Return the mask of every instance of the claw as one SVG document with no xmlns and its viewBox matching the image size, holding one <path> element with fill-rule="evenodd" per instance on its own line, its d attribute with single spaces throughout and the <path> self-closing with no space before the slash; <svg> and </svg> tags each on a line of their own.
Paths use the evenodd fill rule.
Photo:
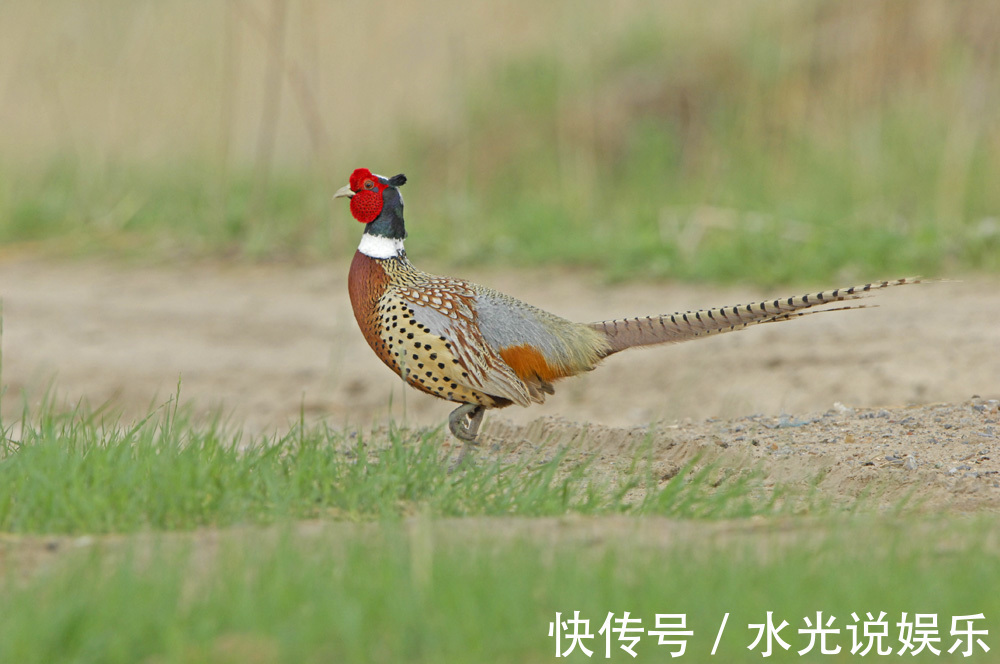
<svg viewBox="0 0 1000 664">
<path fill-rule="evenodd" d="M 474 404 L 463 404 L 452 412 L 449 417 L 449 427 L 453 435 L 464 443 L 462 450 L 452 467 L 452 471 L 459 467 L 472 447 L 478 444 L 477 435 L 486 410 L 482 405 Z"/>
<path fill-rule="evenodd" d="M 453 435 L 460 440 L 468 444 L 475 444 L 479 428 L 485 412 L 485 408 L 477 404 L 464 404 L 452 412 L 449 417 L 449 427 Z"/>
</svg>

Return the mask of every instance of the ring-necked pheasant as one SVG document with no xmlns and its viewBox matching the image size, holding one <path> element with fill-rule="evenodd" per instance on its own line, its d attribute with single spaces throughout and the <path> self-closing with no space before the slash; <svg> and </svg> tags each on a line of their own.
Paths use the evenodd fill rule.
<svg viewBox="0 0 1000 664">
<path fill-rule="evenodd" d="M 556 380 L 591 370 L 606 357 L 628 348 L 685 341 L 708 333 L 739 330 L 751 324 L 782 321 L 816 311 L 802 311 L 813 307 L 857 298 L 870 291 L 918 281 L 902 279 L 746 304 L 663 315 L 588 323 L 571 322 L 489 288 L 459 279 L 430 275 L 411 265 L 404 250 L 403 200 L 398 188 L 407 181 L 403 174 L 387 178 L 359 168 L 352 173 L 349 184 L 337 191 L 334 197 L 349 197 L 351 213 L 366 226 L 349 272 L 349 292 L 355 317 L 368 343 L 383 362 L 414 388 L 461 405 L 449 415 L 451 433 L 468 445 L 474 443 L 486 409 L 543 402 Z"/>
</svg>

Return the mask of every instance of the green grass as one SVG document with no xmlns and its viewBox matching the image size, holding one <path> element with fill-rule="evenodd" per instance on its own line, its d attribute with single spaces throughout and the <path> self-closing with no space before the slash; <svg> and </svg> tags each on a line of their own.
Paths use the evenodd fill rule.
<svg viewBox="0 0 1000 664">
<path fill-rule="evenodd" d="M 614 44 L 592 55 L 588 69 L 565 63 L 556 53 L 542 52 L 513 61 L 471 99 L 467 187 L 459 191 L 474 208 L 451 220 L 455 229 L 470 230 L 467 219 L 490 220 L 457 243 L 447 234 L 433 249 L 477 261 L 485 256 L 508 263 L 559 262 L 592 266 L 617 277 L 647 276 L 720 281 L 751 279 L 760 282 L 826 279 L 845 273 L 888 274 L 1000 268 L 1000 230 L 996 222 L 1000 193 L 988 184 L 1000 177 L 1000 160 L 990 146 L 1000 134 L 1000 123 L 983 120 L 960 90 L 973 83 L 985 62 L 966 59 L 968 26 L 959 15 L 939 43 L 911 28 L 907 14 L 886 6 L 803 3 L 758 10 L 746 24 L 702 25 L 685 23 L 669 24 L 653 15 Z M 857 49 L 848 31 L 882 30 L 886 20 L 896 38 Z M 929 65 L 925 48 L 942 48 Z M 988 20 L 982 30 L 1000 30 L 1000 24 Z"/>
<path fill-rule="evenodd" d="M 808 642 L 796 631 L 819 611 L 836 617 L 842 654 L 822 661 L 849 662 L 851 612 L 885 611 L 891 624 L 885 645 L 899 649 L 897 622 L 903 612 L 937 613 L 945 651 L 951 645 L 950 616 L 984 612 L 988 646 L 995 648 L 1000 576 L 995 549 L 983 545 L 996 523 L 942 524 L 913 534 L 881 521 L 830 524 L 812 534 L 785 530 L 785 544 L 733 535 L 704 542 L 686 540 L 652 545 L 633 535 L 575 535 L 567 528 L 561 538 L 540 540 L 526 533 L 502 537 L 486 523 L 417 521 L 402 526 L 328 527 L 310 534 L 286 530 L 225 532 L 211 539 L 156 537 L 134 542 L 97 541 L 82 551 L 65 552 L 26 580 L 10 578 L 0 585 L 1 605 L 17 609 L 0 611 L 0 660 L 15 662 L 537 662 L 553 660 L 555 644 L 546 634 L 557 613 L 589 619 L 595 660 L 604 660 L 603 640 L 597 633 L 609 611 L 619 618 L 627 611 L 651 630 L 656 613 L 683 613 L 694 634 L 688 641 L 686 659 L 706 662 L 724 613 L 731 614 L 716 657 L 727 662 L 760 661 L 760 650 L 747 650 L 756 633 L 747 625 L 764 622 L 766 610 L 790 624 L 780 635 L 793 647 L 770 658 L 774 661 L 818 661 L 818 651 L 803 659 L 794 653 Z M 668 649 L 646 634 L 636 647 L 637 661 L 663 661 Z M 612 661 L 633 661 L 612 641 Z M 638 521 L 652 529 L 670 529 L 662 520 Z M 967 661 L 993 661 L 981 652 Z M 568 661 L 588 661 L 578 653 Z"/>
<path fill-rule="evenodd" d="M 60 255 L 86 254 L 111 255 L 149 260 L 214 256 L 259 260 L 328 258 L 333 240 L 341 244 L 347 237 L 330 231 L 329 184 L 305 173 L 274 177 L 259 209 L 253 209 L 252 175 L 244 170 L 223 180 L 218 170 L 201 163 L 109 164 L 97 172 L 77 159 L 58 159 L 38 170 L 6 171 L 7 187 L 0 186 L 0 240 L 38 247 Z"/>
<path fill-rule="evenodd" d="M 581 611 L 595 634 L 607 613 L 629 611 L 650 628 L 656 613 L 685 613 L 694 632 L 688 657 L 706 658 L 723 614 L 732 613 L 720 652 L 728 662 L 757 660 L 759 653 L 746 650 L 754 634 L 746 628 L 770 611 L 792 624 L 783 634 L 796 650 L 806 645 L 795 631 L 819 609 L 847 623 L 851 612 L 938 613 L 946 631 L 950 615 L 985 612 L 989 626 L 1000 613 L 995 519 L 956 521 L 897 512 L 874 517 L 861 505 L 845 511 L 800 494 L 764 487 L 757 474 L 694 464 L 665 482 L 652 473 L 648 450 L 640 446 L 631 465 L 607 476 L 596 473 L 594 457 L 543 448 L 537 457 L 511 461 L 482 449 L 476 462 L 450 473 L 440 431 L 389 430 L 366 435 L 298 424 L 282 435 L 250 439 L 221 421 L 197 422 L 176 406 L 179 395 L 138 422 L 125 421 L 111 409 L 56 408 L 50 400 L 0 428 L 0 662 L 236 662 L 381 661 L 385 662 L 546 661 L 555 655 L 546 627 L 556 614 Z M 653 660 L 663 650 L 648 636 L 639 644 L 642 659 Z M 616 649 L 613 660 L 632 661 Z M 775 662 L 798 657 L 782 653 Z"/>
<path fill-rule="evenodd" d="M 419 512 L 437 516 L 557 516 L 567 514 L 654 514 L 687 517 L 718 518 L 825 508 L 809 496 L 795 497 L 781 491 L 762 493 L 760 477 L 751 472 L 692 465 L 667 482 L 654 476 L 640 449 L 632 467 L 606 479 L 590 473 L 590 458 L 554 449 L 518 460 L 481 455 L 452 473 L 441 430 L 414 431 L 395 427 L 371 435 L 301 424 L 281 435 L 251 439 L 228 430 L 221 422 L 193 423 L 174 400 L 136 423 L 123 421 L 110 410 L 78 408 L 61 411 L 48 402 L 20 419 L 17 441 L 6 438 L 0 446 L 0 531 L 23 533 L 103 533 L 185 529 L 308 518 L 393 519 Z"/>
<path fill-rule="evenodd" d="M 574 265 L 600 271 L 609 278 L 656 278 L 769 283 L 1000 270 L 1000 151 L 994 149 L 1000 133 L 998 88 L 981 83 L 1000 67 L 1000 26 L 987 1 L 948 4 L 930 20 L 917 8 L 891 3 L 729 3 L 718 22 L 708 10 L 649 11 L 611 39 L 596 41 L 581 57 L 568 57 L 554 42 L 503 58 L 485 75 L 465 82 L 440 128 L 404 126 L 392 140 L 374 140 L 363 156 L 355 152 L 267 164 L 273 172 L 264 189 L 254 174 L 262 165 L 217 155 L 218 143 L 179 146 L 187 157 L 138 158 L 123 150 L 89 162 L 83 149 L 33 156 L 31 165 L 0 158 L 0 240 L 68 253 L 93 252 L 156 258 L 223 256 L 255 260 L 348 257 L 360 231 L 342 203 L 328 198 L 357 165 L 406 174 L 411 256 L 425 264 Z"/>
</svg>

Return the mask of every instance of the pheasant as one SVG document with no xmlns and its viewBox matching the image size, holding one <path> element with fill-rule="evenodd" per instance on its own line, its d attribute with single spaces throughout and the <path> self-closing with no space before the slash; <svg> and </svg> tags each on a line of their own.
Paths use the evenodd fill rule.
<svg viewBox="0 0 1000 664">
<path fill-rule="evenodd" d="M 606 357 L 629 348 L 686 341 L 703 335 L 739 330 L 753 324 L 783 321 L 809 313 L 855 308 L 859 305 L 804 311 L 813 307 L 855 299 L 876 290 L 920 281 L 915 279 L 900 279 L 740 305 L 669 314 L 586 323 L 572 322 L 489 288 L 459 279 L 430 275 L 412 265 L 404 250 L 405 229 L 400 188 L 408 180 L 401 174 L 386 178 L 363 168 L 353 172 L 348 183 L 333 196 L 349 198 L 352 216 L 366 226 L 350 268 L 348 286 L 354 315 L 367 342 L 384 363 L 411 386 L 431 395 L 460 404 L 449 416 L 450 431 L 465 444 L 462 455 L 475 442 L 486 409 L 543 402 L 557 380 L 594 369 Z"/>
</svg>

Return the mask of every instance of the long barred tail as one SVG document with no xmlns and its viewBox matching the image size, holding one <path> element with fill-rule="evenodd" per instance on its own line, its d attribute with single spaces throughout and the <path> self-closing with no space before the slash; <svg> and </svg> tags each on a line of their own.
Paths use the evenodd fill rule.
<svg viewBox="0 0 1000 664">
<path fill-rule="evenodd" d="M 592 323 L 588 326 L 604 334 L 610 344 L 605 356 L 628 348 L 667 343 L 677 343 L 710 334 L 739 330 L 754 324 L 784 321 L 800 316 L 827 311 L 861 308 L 865 305 L 847 306 L 806 311 L 814 307 L 861 298 L 874 291 L 894 286 L 921 283 L 919 278 L 905 278 L 864 285 L 754 303 L 655 316 L 613 320 Z"/>
</svg>

